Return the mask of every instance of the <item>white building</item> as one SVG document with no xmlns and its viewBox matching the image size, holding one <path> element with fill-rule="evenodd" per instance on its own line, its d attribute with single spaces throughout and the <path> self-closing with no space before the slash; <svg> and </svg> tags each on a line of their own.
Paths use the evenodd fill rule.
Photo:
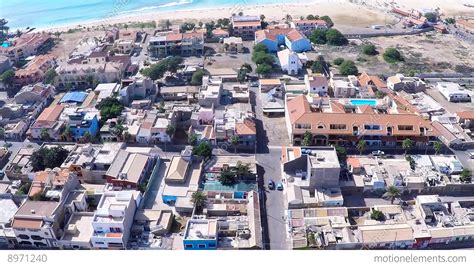
<svg viewBox="0 0 474 266">
<path fill-rule="evenodd" d="M 302 68 L 302 63 L 297 53 L 288 49 L 283 50 L 278 52 L 278 57 L 280 64 L 282 70 L 290 75 L 297 75 Z"/>
<path fill-rule="evenodd" d="M 121 249 L 126 247 L 126 245 L 129 239 L 131 228 L 137 206 L 137 200 L 134 195 L 134 191 L 120 191 L 118 192 L 108 192 L 104 193 L 98 205 L 92 221 L 93 233 L 91 239 L 92 247 L 100 249 L 115 248 Z"/>
<path fill-rule="evenodd" d="M 308 93 L 311 94 L 322 96 L 327 96 L 328 94 L 328 88 L 329 86 L 328 81 L 326 77 L 322 75 L 305 75 L 304 80 Z"/>
<path fill-rule="evenodd" d="M 436 87 L 439 91 L 445 98 L 451 102 L 471 102 L 471 96 L 468 90 L 466 90 L 459 85 L 459 84 L 451 82 L 438 82 Z"/>
<path fill-rule="evenodd" d="M 222 91 L 223 86 L 222 79 L 219 79 L 213 78 L 209 76 L 204 76 L 203 79 L 202 86 L 200 89 L 198 97 L 199 105 L 205 107 L 217 106 L 220 105 L 220 99 Z"/>
</svg>

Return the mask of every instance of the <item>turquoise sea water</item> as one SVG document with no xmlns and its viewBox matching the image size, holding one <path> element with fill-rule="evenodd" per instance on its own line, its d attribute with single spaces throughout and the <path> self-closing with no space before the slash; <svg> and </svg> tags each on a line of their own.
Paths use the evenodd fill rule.
<svg viewBox="0 0 474 266">
<path fill-rule="evenodd" d="M 79 23 L 94 20 L 101 20 L 116 16 L 135 15 L 139 14 L 166 11 L 208 8 L 212 7 L 235 6 L 237 11 L 239 6 L 261 4 L 292 3 L 306 3 L 311 1 L 297 0 L 191 0 L 0 0 L 0 18 L 6 18 L 9 22 L 9 27 L 13 29 L 30 27 L 47 28 L 64 25 Z"/>
</svg>

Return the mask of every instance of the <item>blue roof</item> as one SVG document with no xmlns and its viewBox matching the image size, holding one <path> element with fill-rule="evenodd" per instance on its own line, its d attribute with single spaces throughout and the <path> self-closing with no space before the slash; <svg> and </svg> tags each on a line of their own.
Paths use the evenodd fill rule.
<svg viewBox="0 0 474 266">
<path fill-rule="evenodd" d="M 62 103 L 66 102 L 70 102 L 83 103 L 86 98 L 88 94 L 85 92 L 79 91 L 75 91 L 77 92 L 69 92 L 64 95 L 60 101 Z"/>
</svg>

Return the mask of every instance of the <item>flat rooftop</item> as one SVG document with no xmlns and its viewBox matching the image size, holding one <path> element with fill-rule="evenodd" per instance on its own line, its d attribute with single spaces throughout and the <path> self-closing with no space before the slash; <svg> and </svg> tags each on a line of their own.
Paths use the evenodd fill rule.
<svg viewBox="0 0 474 266">
<path fill-rule="evenodd" d="M 13 217 L 17 211 L 18 210 L 18 206 L 15 204 L 13 200 L 9 199 L 1 199 L 0 197 L 0 224 L 5 224 L 9 222 Z"/>
<path fill-rule="evenodd" d="M 93 233 L 93 229 L 92 224 L 94 213 L 78 213 L 73 213 L 70 219 L 68 224 L 65 229 L 65 233 L 61 239 L 64 240 L 74 242 L 89 242 L 91 237 Z"/>
<path fill-rule="evenodd" d="M 207 220 L 189 220 L 187 224 L 185 233 L 184 238 L 186 240 L 197 240 L 212 239 L 216 239 L 217 235 L 217 220 L 209 220 L 205 219 Z"/>
</svg>

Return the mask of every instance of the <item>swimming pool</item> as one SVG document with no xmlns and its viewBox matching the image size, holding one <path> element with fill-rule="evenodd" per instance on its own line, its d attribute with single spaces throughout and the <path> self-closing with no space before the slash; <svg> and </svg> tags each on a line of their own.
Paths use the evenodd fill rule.
<svg viewBox="0 0 474 266">
<path fill-rule="evenodd" d="M 1 45 L 2 47 L 7 48 L 11 45 L 7 42 L 5 40 Z"/>
<path fill-rule="evenodd" d="M 377 100 L 371 99 L 354 99 L 349 101 L 353 105 L 363 105 L 376 106 L 377 104 Z"/>
</svg>

